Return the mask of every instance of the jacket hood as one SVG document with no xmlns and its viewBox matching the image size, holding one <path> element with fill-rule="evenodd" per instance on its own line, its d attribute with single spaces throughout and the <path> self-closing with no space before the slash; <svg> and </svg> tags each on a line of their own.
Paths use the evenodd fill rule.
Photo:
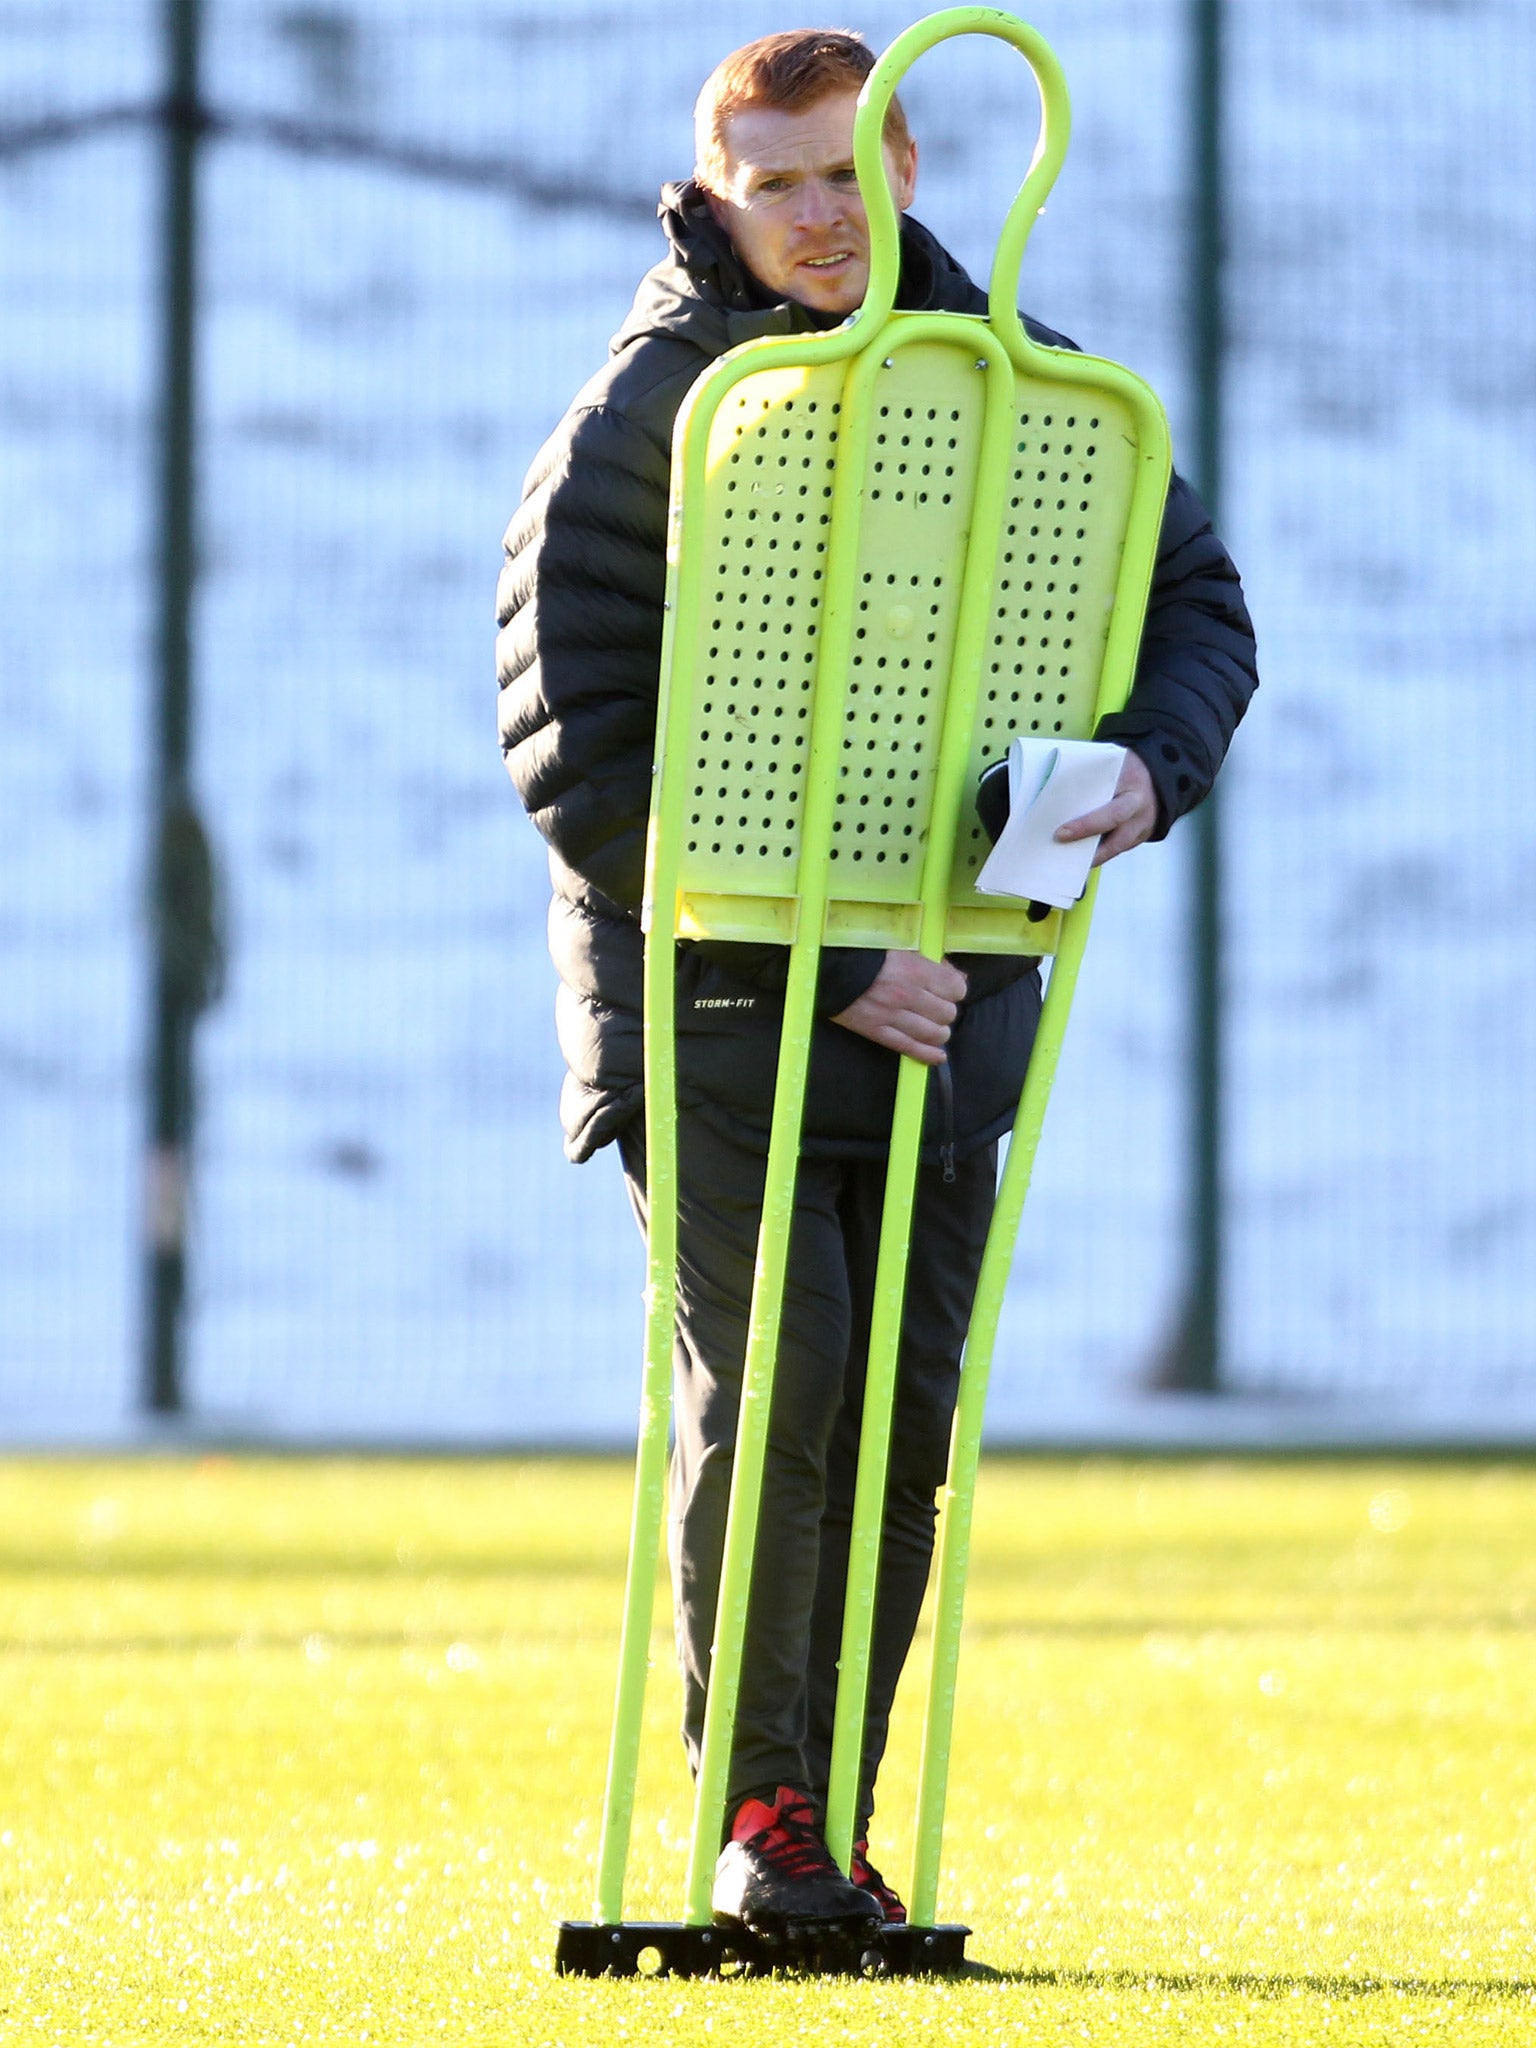
<svg viewBox="0 0 1536 2048">
<path fill-rule="evenodd" d="M 668 254 L 643 277 L 629 315 L 609 346 L 614 355 L 651 334 L 685 341 L 714 357 L 744 342 L 768 336 L 812 331 L 840 324 L 841 316 L 829 320 L 791 300 L 774 298 L 742 264 L 725 232 L 715 221 L 702 188 L 693 180 L 663 186 L 657 212 L 670 246 Z M 955 260 L 921 224 L 904 214 L 901 224 L 902 266 L 895 303 L 902 309 L 985 312 L 985 297 Z"/>
</svg>

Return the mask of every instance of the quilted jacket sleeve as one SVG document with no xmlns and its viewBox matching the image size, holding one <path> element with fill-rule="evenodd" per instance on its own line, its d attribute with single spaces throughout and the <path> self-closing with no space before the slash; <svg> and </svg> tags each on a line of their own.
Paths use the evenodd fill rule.
<svg viewBox="0 0 1536 2048">
<path fill-rule="evenodd" d="M 641 901 L 663 615 L 669 452 L 625 415 L 600 405 L 572 413 L 537 458 L 505 540 L 497 606 L 501 744 L 509 773 L 534 823 L 562 860 L 613 903 L 634 914 Z"/>
<path fill-rule="evenodd" d="M 1194 490 L 1177 474 L 1170 485 L 1135 683 L 1124 710 L 1100 721 L 1095 737 L 1130 746 L 1147 764 L 1159 804 L 1158 838 L 1208 794 L 1237 725 L 1257 685 L 1254 636 L 1237 573 Z"/>
</svg>

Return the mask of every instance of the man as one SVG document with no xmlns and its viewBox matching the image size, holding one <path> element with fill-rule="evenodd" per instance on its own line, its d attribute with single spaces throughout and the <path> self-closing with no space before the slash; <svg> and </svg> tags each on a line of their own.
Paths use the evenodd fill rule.
<svg viewBox="0 0 1536 2048">
<path fill-rule="evenodd" d="M 867 1859 L 867 1831 L 890 1706 L 927 1580 L 964 1336 L 993 1199 L 998 1138 L 1011 1126 L 1039 1011 L 1038 961 L 827 949 L 822 961 L 759 1540 L 714 1903 L 717 1917 L 762 1929 L 852 1927 L 905 1917 L 901 1902 Z M 640 899 L 654 745 L 671 433 L 680 403 L 709 361 L 747 339 L 835 326 L 863 301 L 869 238 L 851 159 L 856 97 L 874 57 L 853 35 L 807 30 L 758 40 L 722 61 L 698 99 L 696 177 L 661 196 L 669 253 L 646 277 L 606 364 L 584 388 L 534 463 L 507 538 L 498 609 L 502 747 L 519 795 L 550 846 L 566 1150 L 578 1162 L 616 1139 L 636 1213 L 645 1224 Z M 697 1766 L 782 1007 L 783 949 L 707 942 L 679 949 L 680 1245 L 671 1549 L 687 1748 Z M 1101 836 L 1099 862 L 1163 833 L 1207 792 L 1255 683 L 1252 634 L 1234 569 L 1187 485 L 1173 481 L 1134 694 L 1099 731 L 1129 748 L 1113 802 L 1063 828 L 1063 837 Z M 895 1078 L 902 1053 L 944 1075 L 932 1091 L 915 1203 L 853 1866 L 844 1879 L 821 1839 L 868 1326 Z M 909 214 L 918 151 L 893 100 L 884 132 L 886 174 L 903 215 L 900 307 L 984 312 L 985 296 Z M 1072 346 L 1031 321 L 1037 341 Z"/>
</svg>

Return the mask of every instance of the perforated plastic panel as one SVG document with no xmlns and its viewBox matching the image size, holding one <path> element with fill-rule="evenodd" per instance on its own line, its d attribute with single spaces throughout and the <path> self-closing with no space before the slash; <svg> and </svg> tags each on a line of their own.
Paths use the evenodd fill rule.
<svg viewBox="0 0 1536 2048">
<path fill-rule="evenodd" d="M 746 376 L 721 400 L 710 427 L 704 519 L 707 576 L 693 676 L 696 706 L 681 880 L 684 932 L 788 938 L 825 583 L 845 363 L 769 370 Z M 974 344 L 958 319 L 956 343 L 921 341 L 895 350 L 880 375 L 862 488 L 853 637 L 833 845 L 828 937 L 873 944 L 911 943 L 975 487 L 985 391 Z M 1021 380 L 1014 472 L 995 571 L 993 619 L 971 749 L 968 791 L 1018 732 L 1090 733 L 1133 484 L 1135 433 L 1129 409 L 1116 394 Z M 1056 930 L 973 890 L 987 846 L 969 797 L 958 837 L 951 895 L 954 942 L 982 948 L 1048 950 Z"/>
<path fill-rule="evenodd" d="M 708 452 L 707 550 L 716 570 L 699 615 L 702 635 L 695 688 L 695 753 L 691 763 L 683 887 L 770 896 L 791 894 L 806 765 L 843 378 L 839 364 L 817 371 L 769 371 L 744 380 L 721 404 L 713 422 Z"/>
</svg>

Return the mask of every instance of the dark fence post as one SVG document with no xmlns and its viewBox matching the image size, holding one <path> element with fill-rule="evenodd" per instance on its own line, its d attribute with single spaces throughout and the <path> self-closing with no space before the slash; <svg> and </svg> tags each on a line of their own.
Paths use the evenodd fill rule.
<svg viewBox="0 0 1536 2048">
<path fill-rule="evenodd" d="M 185 1291 L 187 1202 L 193 1121 L 193 1030 L 196 1017 L 216 993 L 220 965 L 209 845 L 193 799 L 190 776 L 192 689 L 191 611 L 195 574 L 195 439 L 197 163 L 202 122 L 199 70 L 200 0 L 163 0 L 167 85 L 163 125 L 161 379 L 158 430 L 158 602 L 150 871 L 152 967 L 145 1231 L 146 1256 L 142 1396 L 149 1411 L 169 1415 L 183 1408 L 182 1311 Z"/>
<path fill-rule="evenodd" d="M 1188 1126 L 1184 1295 L 1177 1325 L 1157 1376 L 1161 1385 L 1189 1391 L 1216 1392 L 1221 1384 L 1221 1332 L 1223 1273 L 1223 1190 L 1222 1185 L 1223 1025 L 1222 848 L 1219 794 L 1214 793 L 1187 821 L 1191 861 L 1187 947 L 1189 960 L 1187 1102 Z M 1223 481 L 1224 261 L 1225 168 L 1222 129 L 1224 93 L 1223 0 L 1189 0 L 1191 111 L 1188 308 L 1194 437 L 1191 466 L 1194 481 L 1219 530 Z"/>
</svg>

